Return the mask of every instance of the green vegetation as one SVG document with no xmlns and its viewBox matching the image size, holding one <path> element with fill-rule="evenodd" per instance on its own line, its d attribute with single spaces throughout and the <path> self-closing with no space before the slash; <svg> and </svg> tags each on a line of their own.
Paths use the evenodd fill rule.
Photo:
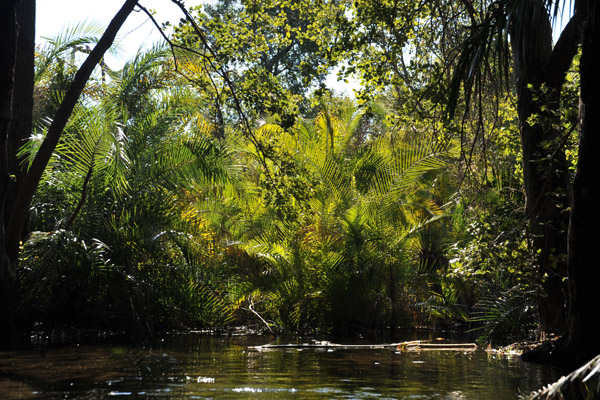
<svg viewBox="0 0 600 400">
<path fill-rule="evenodd" d="M 21 5 L 7 4 L 7 49 L 17 55 L 3 63 L 3 126 L 1 267 L 3 336 L 6 340 L 31 330 L 70 326 L 153 335 L 164 331 L 254 325 L 273 333 L 350 334 L 418 327 L 479 330 L 482 341 L 494 344 L 566 334 L 556 359 L 578 362 L 600 351 L 583 328 L 598 312 L 591 309 L 595 272 L 582 252 L 594 237 L 586 194 L 594 181 L 589 152 L 598 147 L 587 132 L 597 128 L 594 96 L 585 93 L 598 83 L 588 69 L 594 62 L 597 4 L 581 0 L 558 42 L 552 46 L 551 24 L 556 4 L 549 1 L 513 2 L 325 1 L 222 1 L 187 11 L 179 1 L 184 16 L 166 45 L 137 53 L 117 72 L 101 60 L 135 1 L 128 0 L 109 28 L 75 25 L 36 51 L 32 62 L 19 58 L 15 43 L 32 43 L 26 29 L 14 30 L 15 18 L 28 27 Z M 355 98 L 334 93 L 323 81 L 335 66 L 341 79 L 355 78 L 363 84 Z M 31 88 L 30 105 L 15 94 L 18 87 Z M 26 78 L 16 72 L 21 64 L 32 72 Z"/>
</svg>

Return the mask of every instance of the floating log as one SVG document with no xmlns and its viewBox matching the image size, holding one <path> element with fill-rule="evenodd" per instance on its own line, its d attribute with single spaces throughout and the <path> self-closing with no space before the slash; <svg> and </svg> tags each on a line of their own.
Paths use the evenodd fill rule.
<svg viewBox="0 0 600 400">
<path fill-rule="evenodd" d="M 321 343 L 284 344 L 268 344 L 257 346 L 251 346 L 250 349 L 260 350 L 275 349 L 329 349 L 350 350 L 367 349 L 371 350 L 382 349 L 396 349 L 399 345 L 398 343 L 392 344 L 359 345 L 347 345 L 331 343 Z"/>
<path fill-rule="evenodd" d="M 453 344 L 423 343 L 416 343 L 418 344 L 399 345 L 398 348 L 400 350 L 412 351 L 429 350 L 452 351 L 472 351 L 477 350 L 478 346 L 474 343 Z"/>
<path fill-rule="evenodd" d="M 279 349 L 326 349 L 349 350 L 359 350 L 363 349 L 370 350 L 388 349 L 393 350 L 410 351 L 431 350 L 472 351 L 477 349 L 477 345 L 473 343 L 459 344 L 439 344 L 429 343 L 430 341 L 419 341 L 409 341 L 400 343 L 384 344 L 372 344 L 368 345 L 354 344 L 337 344 L 325 341 L 312 343 L 290 344 L 268 344 L 257 346 L 251 346 L 250 349 L 258 350 Z"/>
</svg>

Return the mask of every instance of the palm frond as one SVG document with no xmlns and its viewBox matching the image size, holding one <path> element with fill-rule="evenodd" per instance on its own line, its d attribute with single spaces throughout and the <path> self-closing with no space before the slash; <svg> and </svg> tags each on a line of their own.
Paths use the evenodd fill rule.
<svg viewBox="0 0 600 400">
<path fill-rule="evenodd" d="M 129 187 L 126 177 L 131 163 L 126 153 L 127 139 L 122 130 L 116 122 L 117 116 L 115 111 L 100 104 L 87 107 L 81 106 L 77 107 L 67 129 L 67 133 L 65 139 L 57 149 L 57 153 L 62 159 L 66 167 L 82 176 L 99 173 L 103 174 L 106 184 L 119 194 L 123 194 Z"/>
<path fill-rule="evenodd" d="M 488 342 L 496 342 L 500 340 L 517 341 L 527 337 L 532 324 L 536 309 L 535 302 L 535 292 L 531 290 L 525 290 L 519 286 L 515 286 L 505 291 L 489 295 L 478 302 L 475 307 L 476 311 L 473 312 L 470 321 L 476 323 L 482 323 L 480 327 L 474 329 L 482 331 L 481 339 Z"/>
<path fill-rule="evenodd" d="M 106 29 L 100 22 L 84 20 L 68 26 L 61 31 L 57 36 L 50 38 L 46 38 L 47 44 L 44 48 L 38 49 L 38 56 L 36 57 L 35 76 L 34 81 L 37 83 L 57 59 L 61 55 L 68 51 L 74 51 L 79 47 L 96 44 Z"/>
</svg>

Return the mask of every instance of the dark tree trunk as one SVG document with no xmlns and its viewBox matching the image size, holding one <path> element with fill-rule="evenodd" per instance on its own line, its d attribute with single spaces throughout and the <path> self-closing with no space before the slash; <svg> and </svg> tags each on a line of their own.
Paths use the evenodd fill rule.
<svg viewBox="0 0 600 400">
<path fill-rule="evenodd" d="M 518 16 L 521 20 L 513 22 L 512 43 L 517 79 L 518 112 L 520 124 L 527 215 L 530 223 L 534 249 L 538 251 L 537 266 L 540 275 L 544 278 L 543 289 L 538 302 L 540 318 L 540 331 L 542 335 L 552 332 L 559 334 L 566 329 L 566 285 L 563 281 L 567 274 L 567 228 L 568 222 L 569 188 L 568 166 L 562 144 L 561 134 L 556 125 L 556 117 L 551 111 L 557 109 L 560 99 L 560 91 L 566 70 L 570 64 L 575 50 L 563 54 L 564 71 L 558 70 L 559 79 L 552 79 L 556 73 L 556 63 L 549 65 L 549 60 L 556 56 L 552 46 L 552 33 L 549 15 L 544 11 L 540 18 L 539 10 L 545 10 L 542 1 L 537 1 L 538 5 L 530 7 L 527 12 Z M 536 115 L 540 118 L 539 123 L 530 123 L 530 117 Z M 541 91 L 543 84 L 546 88 Z"/>
<path fill-rule="evenodd" d="M 137 4 L 137 0 L 127 0 L 115 16 L 98 42 L 77 72 L 66 93 L 52 121 L 45 138 L 38 151 L 21 185 L 15 201 L 7 224 L 6 249 L 12 262 L 17 260 L 19 252 L 19 243 L 30 205 L 44 170 L 58 142 L 76 104 L 91 74 L 113 42 L 116 35 L 127 18 Z"/>
<path fill-rule="evenodd" d="M 12 116 L 12 99 L 16 53 L 17 34 L 16 15 L 15 10 L 18 0 L 9 0 L 0 2 L 0 344 L 12 341 L 14 334 L 14 310 L 13 303 L 16 278 L 15 272 L 6 248 L 7 236 L 5 228 L 6 203 L 11 185 L 11 180 L 9 168 L 8 143 L 8 137 Z"/>
<path fill-rule="evenodd" d="M 525 121 L 533 114 L 544 115 L 541 111 L 541 104 L 532 99 L 532 94 L 527 87 L 521 87 L 519 91 L 518 110 L 521 122 L 521 135 L 526 201 L 526 210 L 530 225 L 533 247 L 538 253 L 536 261 L 538 273 L 543 280 L 543 291 L 539 295 L 538 305 L 540 320 L 540 332 L 544 335 L 552 332 L 558 334 L 564 333 L 566 325 L 566 285 L 563 281 L 567 274 L 567 237 L 569 194 L 568 166 L 563 149 L 559 148 L 561 140 L 558 132 L 554 128 L 546 129 L 538 125 L 532 126 Z M 558 92 L 549 95 L 551 102 L 558 102 Z M 545 147 L 544 143 L 553 143 L 553 146 Z"/>
<path fill-rule="evenodd" d="M 600 190 L 600 178 L 598 174 L 600 170 L 599 154 L 600 150 L 600 75 L 597 70 L 600 63 L 600 6 L 596 0 L 580 1 L 580 6 L 584 8 L 588 17 L 585 30 L 580 65 L 581 92 L 580 97 L 579 155 L 573 187 L 573 200 L 569 230 L 569 278 L 568 282 L 570 306 L 569 311 L 569 326 L 567 342 L 567 354 L 573 365 L 578 365 L 591 359 L 600 353 L 600 340 L 598 340 L 598 322 L 600 318 L 598 290 L 600 283 L 600 261 L 594 249 L 600 244 L 600 214 L 597 209 Z"/>
<path fill-rule="evenodd" d="M 14 177 L 11 181 L 5 208 L 7 215 L 11 209 L 17 192 L 26 172 L 21 160 L 17 155 L 18 151 L 32 134 L 33 120 L 33 105 L 35 49 L 35 0 L 21 0 L 16 7 L 16 20 L 18 31 L 14 76 L 14 84 L 12 100 L 12 117 L 8 132 L 7 152 L 8 156 L 8 166 L 10 174 Z M 27 229 L 23 234 L 28 234 Z"/>
<path fill-rule="evenodd" d="M 33 47 L 35 19 L 35 0 L 24 0 L 22 5 L 19 0 L 1 0 L 0 5 L 0 265 L 0 345 L 12 344 L 16 336 L 15 324 L 16 278 L 16 266 L 19 254 L 19 247 L 28 213 L 30 204 L 40 179 L 67 122 L 92 72 L 112 43 L 117 33 L 137 3 L 137 0 L 126 0 L 91 53 L 78 71 L 55 116 L 46 136 L 27 175 L 23 175 L 19 168 L 16 153 L 23 140 L 31 134 L 33 95 Z M 19 70 L 15 75 L 15 64 Z"/>
</svg>

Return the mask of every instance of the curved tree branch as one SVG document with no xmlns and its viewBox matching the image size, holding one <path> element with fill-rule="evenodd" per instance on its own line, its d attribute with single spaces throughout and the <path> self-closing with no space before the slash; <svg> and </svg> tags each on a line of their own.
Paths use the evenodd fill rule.
<svg viewBox="0 0 600 400">
<path fill-rule="evenodd" d="M 100 63 L 104 55 L 113 43 L 118 32 L 129 15 L 137 4 L 137 0 L 126 0 L 122 7 L 117 13 L 96 45 L 77 72 L 56 113 L 47 134 L 34 159 L 15 200 L 15 204 L 10 215 L 6 231 L 7 249 L 11 261 L 15 261 L 18 257 L 19 251 L 19 245 L 22 235 L 23 226 L 32 200 L 44 171 L 79 98 L 87 82 L 96 66 Z"/>
<path fill-rule="evenodd" d="M 583 37 L 583 27 L 585 24 L 580 12 L 576 12 L 569 21 L 563 30 L 548 59 L 544 68 L 545 69 L 546 81 L 549 87 L 556 88 L 560 88 L 564 82 L 568 70 L 571 65 L 573 58 L 577 53 L 579 45 Z"/>
</svg>

